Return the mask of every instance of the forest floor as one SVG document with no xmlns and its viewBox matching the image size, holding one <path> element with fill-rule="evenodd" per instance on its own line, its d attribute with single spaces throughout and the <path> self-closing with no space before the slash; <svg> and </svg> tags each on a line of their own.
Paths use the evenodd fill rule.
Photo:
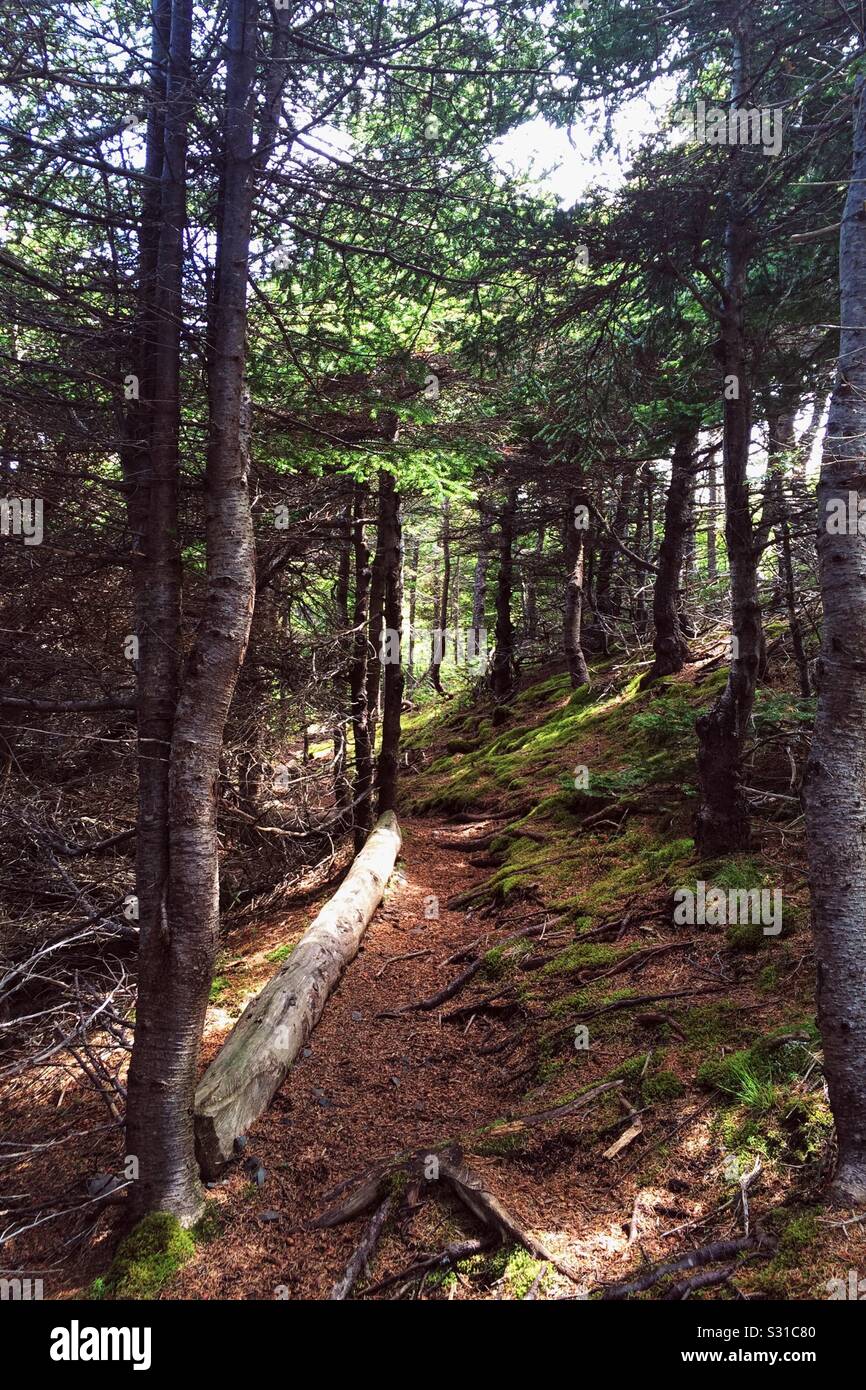
<svg viewBox="0 0 866 1390">
<path fill-rule="evenodd" d="M 827 1298 L 829 1282 L 866 1265 L 865 1228 L 820 1205 L 832 1157 L 832 1129 L 820 1071 L 799 810 L 789 786 L 809 711 L 780 685 L 761 694 L 749 780 L 759 812 L 752 855 L 701 865 L 690 838 L 695 714 L 708 704 L 724 673 L 712 651 L 705 661 L 643 693 L 635 671 L 610 665 L 595 673 L 594 691 L 571 693 L 561 673 L 531 677 L 504 714 L 456 701 L 410 717 L 405 741 L 412 770 L 403 781 L 403 853 L 359 953 L 330 999 L 305 1052 L 249 1137 L 245 1158 L 256 1157 L 266 1174 L 257 1186 L 236 1166 L 213 1188 L 197 1251 L 160 1295 L 169 1298 L 327 1298 L 366 1229 L 369 1214 L 325 1230 L 310 1224 L 339 1198 L 334 1190 L 392 1156 L 459 1145 L 463 1161 L 552 1258 L 548 1261 L 508 1244 L 422 1276 L 402 1273 L 421 1257 L 482 1234 L 482 1228 L 442 1181 L 394 1191 L 393 1209 L 355 1297 L 446 1299 L 586 1296 L 717 1242 L 752 1241 L 708 1260 L 697 1272 L 710 1282 L 688 1292 L 702 1298 Z M 310 904 L 227 931 L 205 1037 L 204 1062 L 209 1061 L 243 1007 L 290 951 L 311 918 Z M 781 933 L 767 935 L 760 925 L 676 925 L 673 888 L 701 880 L 726 889 L 778 885 L 785 901 Z M 56 1270 L 52 1296 L 82 1296 L 106 1264 L 120 1212 L 108 1210 L 84 1248 L 46 1252 Z M 473 961 L 479 969 L 454 996 L 428 1011 L 396 1012 L 440 991 Z M 694 1269 L 657 1280 L 640 1297 L 680 1296 Z M 619 1082 L 583 1105 L 581 1096 L 610 1082 Z"/>
</svg>

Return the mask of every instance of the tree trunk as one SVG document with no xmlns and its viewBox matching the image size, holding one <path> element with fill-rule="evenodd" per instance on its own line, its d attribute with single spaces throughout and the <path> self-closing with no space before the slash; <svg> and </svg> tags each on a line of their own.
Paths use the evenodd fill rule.
<svg viewBox="0 0 866 1390">
<path fill-rule="evenodd" d="M 130 1077 L 130 1117 L 139 1142 L 140 1176 L 132 1191 L 137 1211 L 168 1210 L 189 1223 L 199 1214 L 203 1202 L 192 1145 L 192 1108 L 201 1039 L 219 933 L 219 885 L 217 806 L 220 755 L 227 716 L 248 641 L 255 595 L 255 551 L 249 495 L 249 404 L 245 386 L 246 293 L 254 178 L 253 139 L 258 0 L 229 0 L 224 142 L 224 197 L 216 250 L 215 293 L 208 378 L 209 426 L 205 484 L 207 581 L 202 615 L 187 664 L 174 722 L 169 778 L 169 874 L 157 956 L 166 969 L 154 992 L 151 973 L 143 1002 L 140 982 L 136 1016 L 144 1032 L 140 1065 Z"/>
<path fill-rule="evenodd" d="M 341 692 L 344 678 L 349 683 L 350 654 L 348 649 L 350 624 L 349 619 L 349 606 L 352 551 L 352 505 L 347 502 L 341 518 L 339 536 L 340 543 L 337 578 L 334 594 L 335 617 L 340 635 L 339 641 L 341 673 L 337 692 Z M 333 739 L 333 767 L 335 804 L 342 817 L 348 817 L 352 800 L 352 791 L 347 769 L 348 754 L 347 722 L 344 714 L 342 693 L 338 693 L 338 704 Z"/>
<path fill-rule="evenodd" d="M 534 642 L 538 634 L 538 575 L 542 564 L 546 530 L 543 522 L 539 528 L 533 553 L 527 557 L 526 570 L 526 579 L 524 587 L 525 599 L 525 629 L 527 640 Z"/>
<path fill-rule="evenodd" d="M 718 577 L 717 564 L 717 529 L 718 493 L 718 474 L 716 456 L 714 452 L 710 454 L 708 466 L 708 507 L 707 530 L 707 577 L 710 584 L 714 583 Z"/>
<path fill-rule="evenodd" d="M 370 557 L 364 534 L 364 510 L 369 498 L 369 491 L 365 485 L 357 484 L 353 541 L 355 569 L 355 590 L 353 614 L 353 652 L 350 671 L 351 711 L 356 771 L 354 794 L 355 807 L 354 840 L 356 851 L 363 847 L 372 824 L 373 755 L 368 716 L 368 685 L 367 681 L 369 601 L 371 578 Z"/>
<path fill-rule="evenodd" d="M 504 702 L 513 690 L 517 675 L 514 648 L 514 633 L 511 615 L 511 607 L 513 583 L 513 549 L 517 504 L 517 488 L 512 486 L 508 491 L 500 515 L 499 542 L 499 571 L 497 576 L 495 646 L 491 672 L 491 689 L 496 702 Z"/>
<path fill-rule="evenodd" d="M 565 516 L 565 544 L 564 548 L 566 575 L 563 632 L 564 647 L 571 685 L 576 689 L 590 682 L 590 676 L 581 641 L 585 529 L 576 525 L 575 508 L 582 503 L 584 492 L 575 491 L 570 494 Z"/>
<path fill-rule="evenodd" d="M 720 355 L 726 382 L 736 382 L 737 392 L 724 391 L 723 473 L 726 508 L 726 538 L 730 577 L 732 613 L 732 659 L 726 687 L 710 711 L 695 721 L 699 744 L 697 760 L 701 802 L 696 819 L 695 842 L 702 855 L 713 856 L 748 849 L 750 838 L 749 810 L 741 779 L 741 759 L 746 731 L 752 710 L 762 646 L 762 630 L 757 581 L 757 562 L 751 517 L 747 468 L 751 433 L 751 398 L 748 380 L 744 326 L 744 302 L 746 275 L 754 233 L 743 213 L 739 169 L 743 150 L 734 145 L 729 152 L 733 170 L 730 214 L 725 237 L 725 275 L 720 316 Z M 735 17 L 733 28 L 734 59 L 731 101 L 736 108 L 746 100 L 750 87 L 748 56 L 748 13 L 745 7 Z"/>
<path fill-rule="evenodd" d="M 418 536 L 413 536 L 410 542 L 408 571 L 409 578 L 408 617 L 408 656 L 407 667 L 410 680 L 410 689 L 414 674 L 414 662 L 415 626 L 419 570 L 420 541 Z"/>
<path fill-rule="evenodd" d="M 441 667 L 445 652 L 445 635 L 448 624 L 448 612 L 451 575 L 450 526 L 450 503 L 446 500 L 443 505 L 442 524 L 442 543 L 443 559 L 442 580 L 434 626 L 431 671 L 431 681 L 438 694 L 445 694 L 441 684 Z"/>
<path fill-rule="evenodd" d="M 618 549 L 610 531 L 605 530 L 601 540 L 596 593 L 596 609 L 599 614 L 613 615 L 619 612 L 620 605 L 613 584 Z M 622 539 L 629 514 L 632 490 L 637 466 L 633 465 L 622 474 L 612 528 L 614 534 Z"/>
<path fill-rule="evenodd" d="M 818 960 L 817 1001 L 829 1097 L 836 1123 L 838 1158 L 831 1193 L 844 1206 L 866 1206 L 866 859 L 863 848 L 866 837 L 866 585 L 866 526 L 838 526 L 833 519 L 836 508 L 847 518 L 853 493 L 859 509 L 866 510 L 866 481 L 863 470 L 863 441 L 866 424 L 866 228 L 862 213 L 866 159 L 866 92 L 862 77 L 856 86 L 853 169 L 840 231 L 841 334 L 839 363 L 826 433 L 818 493 L 818 553 L 824 616 L 817 717 L 804 783 L 813 926 Z"/>
<path fill-rule="evenodd" d="M 383 522 L 380 536 L 383 558 L 385 628 L 388 632 L 397 634 L 396 643 L 388 643 L 388 660 L 385 666 L 382 735 L 381 749 L 378 762 L 378 815 L 395 809 L 404 678 L 402 664 L 402 543 L 399 496 L 393 475 L 383 471 L 381 484 L 383 500 Z"/>
<path fill-rule="evenodd" d="M 490 537 L 491 525 L 489 513 L 483 501 L 479 500 L 478 506 L 480 520 L 480 533 L 473 580 L 472 613 L 473 653 L 477 654 L 481 649 L 482 633 L 486 628 L 486 589 L 490 547 Z"/>
<path fill-rule="evenodd" d="M 364 933 L 381 899 L 401 844 L 399 826 L 392 811 L 383 815 L 336 893 L 321 910 L 278 973 L 248 1005 L 195 1091 L 195 1137 L 199 1163 L 206 1176 L 216 1176 L 232 1158 L 235 1139 L 246 1132 L 268 1105 L 321 1016 L 327 1000 L 345 968 L 356 955 Z"/>
<path fill-rule="evenodd" d="M 148 263 L 150 230 L 146 227 L 142 239 L 142 277 L 154 276 L 153 372 L 144 387 L 152 392 L 147 527 L 140 586 L 138 722 L 139 799 L 136 876 L 139 924 L 138 996 L 134 1042 L 128 1080 L 126 1149 L 138 1161 L 140 1178 L 131 1190 L 134 1210 L 165 1209 L 194 1220 L 202 1203 L 193 1151 L 190 1101 L 199 1036 L 200 1019 L 186 1019 L 188 1000 L 173 997 L 187 984 L 175 976 L 178 937 L 171 941 L 166 905 L 170 878 L 169 801 L 170 748 L 178 698 L 181 602 L 181 568 L 177 513 L 180 410 L 180 340 L 191 71 L 192 0 L 172 0 L 163 130 L 156 119 L 148 123 L 148 162 L 160 161 L 155 145 L 161 144 L 160 227 L 154 265 Z M 165 5 L 154 8 L 154 54 L 162 52 L 167 14 Z M 150 199 L 143 210 L 149 219 L 154 213 Z"/>
<path fill-rule="evenodd" d="M 367 663 L 367 699 L 368 721 L 371 750 L 375 751 L 376 731 L 380 709 L 382 674 L 382 642 L 384 619 L 384 595 L 385 587 L 381 539 L 384 523 L 384 508 L 383 485 L 384 471 L 380 471 L 377 498 L 376 548 L 372 566 L 369 599 L 369 645 Z"/>
<path fill-rule="evenodd" d="M 690 658 L 687 641 L 681 629 L 680 612 L 680 580 L 689 521 L 693 513 L 692 503 L 694 494 L 694 455 L 697 437 L 697 430 L 689 424 L 677 433 L 672 459 L 671 478 L 666 500 L 663 538 L 658 557 L 658 571 L 655 579 L 653 599 L 654 643 L 655 661 L 640 683 L 644 687 L 658 678 L 678 672 Z"/>
</svg>

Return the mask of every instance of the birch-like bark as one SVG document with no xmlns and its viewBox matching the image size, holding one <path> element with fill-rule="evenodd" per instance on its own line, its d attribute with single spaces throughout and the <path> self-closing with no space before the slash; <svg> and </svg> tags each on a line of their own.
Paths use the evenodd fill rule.
<svg viewBox="0 0 866 1390">
<path fill-rule="evenodd" d="M 838 1157 L 831 1192 L 845 1206 L 866 1206 L 866 842 L 866 525 L 836 525 L 833 514 L 849 517 L 852 495 L 866 513 L 866 467 L 863 462 L 866 421 L 866 226 L 863 215 L 863 193 L 866 177 L 866 103 L 862 77 L 855 92 L 853 169 L 840 231 L 840 354 L 824 444 L 818 495 L 818 553 L 824 614 L 817 717 L 804 780 L 808 861 L 812 898 L 812 920 L 817 957 L 817 1003 L 829 1097 L 836 1123 Z"/>
</svg>

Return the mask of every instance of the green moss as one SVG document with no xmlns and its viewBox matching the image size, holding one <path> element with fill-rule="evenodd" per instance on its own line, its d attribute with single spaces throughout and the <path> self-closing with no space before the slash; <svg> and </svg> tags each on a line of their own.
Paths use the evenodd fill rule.
<svg viewBox="0 0 866 1390">
<path fill-rule="evenodd" d="M 191 1232 L 183 1228 L 174 1216 L 163 1211 L 147 1215 L 121 1243 L 110 1268 L 104 1279 L 102 1297 L 109 1299 L 128 1299 L 145 1300 L 155 1298 L 182 1265 L 190 1259 L 195 1251 L 195 1239 Z"/>
<path fill-rule="evenodd" d="M 578 991 L 560 997 L 550 1006 L 550 1013 L 552 1017 L 561 1017 L 573 1012 L 581 1012 L 589 1006 L 589 995 L 587 991 Z"/>
<path fill-rule="evenodd" d="M 611 1080 L 620 1079 L 631 1081 L 639 1079 L 648 1063 L 649 1053 L 643 1052 L 630 1057 L 609 1072 L 606 1078 Z"/>
<path fill-rule="evenodd" d="M 539 1064 L 536 1075 L 536 1081 L 538 1085 L 542 1085 L 560 1075 L 564 1070 L 566 1064 L 564 1060 L 543 1059 Z"/>
<path fill-rule="evenodd" d="M 287 959 L 293 952 L 297 943 L 290 943 L 278 947 L 268 953 L 265 958 L 268 962 L 275 963 L 279 963 Z"/>
<path fill-rule="evenodd" d="M 595 967 L 602 968 L 617 961 L 619 952 L 612 946 L 596 943 L 584 943 L 576 942 L 551 960 L 541 970 L 541 975 L 567 974 Z"/>
<path fill-rule="evenodd" d="M 485 1138 L 473 1144 L 472 1149 L 475 1154 L 503 1157 L 513 1157 L 523 1153 L 525 1146 L 525 1134 L 506 1134 L 498 1136 L 493 1132 Z"/>
<path fill-rule="evenodd" d="M 726 940 L 730 948 L 735 951 L 750 952 L 756 951 L 762 948 L 768 940 L 761 923 L 747 923 L 730 924 L 726 930 Z"/>
<path fill-rule="evenodd" d="M 645 1077 L 641 1087 L 642 1098 L 646 1104 L 650 1104 L 672 1100 L 681 1096 L 685 1089 L 679 1078 L 672 1071 L 660 1071 L 654 1075 Z"/>
<path fill-rule="evenodd" d="M 778 968 L 774 965 L 765 965 L 759 973 L 756 983 L 760 991 L 766 993 L 777 993 L 779 985 L 779 973 Z"/>
<path fill-rule="evenodd" d="M 801 1251 L 813 1242 L 820 1233 L 817 1208 L 812 1208 L 804 1211 L 789 1222 L 782 1233 L 780 1240 L 779 1253 L 785 1256 L 789 1256 Z"/>
<path fill-rule="evenodd" d="M 222 995 L 230 986 L 230 980 L 225 976 L 216 976 L 210 985 L 209 999 L 211 1003 L 218 1002 Z"/>
<path fill-rule="evenodd" d="M 721 1045 L 737 1035 L 740 1023 L 740 1013 L 731 1004 L 724 1002 L 693 1007 L 683 1014 L 679 1021 L 679 1025 L 686 1037 L 687 1042 L 692 1048 L 702 1049 Z"/>
</svg>

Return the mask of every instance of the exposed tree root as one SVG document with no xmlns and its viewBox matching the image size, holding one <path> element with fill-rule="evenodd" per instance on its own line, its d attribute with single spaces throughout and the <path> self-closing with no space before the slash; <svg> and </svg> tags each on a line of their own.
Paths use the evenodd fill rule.
<svg viewBox="0 0 866 1390">
<path fill-rule="evenodd" d="M 328 1193 L 326 1200 L 349 1194 L 343 1202 L 329 1208 L 305 1227 L 309 1230 L 329 1228 L 355 1219 L 378 1203 L 377 1210 L 330 1298 L 346 1299 L 373 1253 L 390 1212 L 395 1191 L 402 1192 L 401 1210 L 412 1210 L 421 1195 L 431 1195 L 435 1183 L 443 1182 L 486 1230 L 484 1238 L 451 1246 L 437 1254 L 426 1254 L 398 1274 L 392 1275 L 363 1291 L 364 1297 L 406 1279 L 411 1279 L 437 1268 L 441 1268 L 507 1240 L 521 1245 L 537 1259 L 548 1263 L 573 1282 L 580 1282 L 580 1275 L 565 1263 L 556 1259 L 502 1204 L 486 1187 L 483 1179 L 464 1164 L 461 1146 L 447 1143 L 380 1161 L 367 1173 L 348 1179 Z M 572 1115 L 611 1091 L 617 1091 L 624 1083 L 620 1079 L 595 1086 L 571 1100 L 535 1113 L 503 1121 L 478 1133 L 480 1138 L 511 1136 Z"/>
<path fill-rule="evenodd" d="M 330 1301 L 345 1300 L 365 1269 L 375 1250 L 381 1233 L 387 1221 L 392 1206 L 392 1197 L 389 1195 L 383 1200 L 369 1224 L 362 1239 L 350 1259 L 343 1276 L 334 1286 L 330 1295 Z"/>
<path fill-rule="evenodd" d="M 621 1300 L 647 1290 L 669 1275 L 683 1271 L 729 1260 L 743 1251 L 757 1249 L 761 1242 L 758 1236 L 744 1236 L 735 1240 L 715 1242 L 693 1251 L 677 1260 L 664 1263 L 649 1270 L 633 1281 L 605 1287 L 602 1294 L 603 1300 Z M 730 1277 L 730 1269 L 724 1277 Z"/>
</svg>

